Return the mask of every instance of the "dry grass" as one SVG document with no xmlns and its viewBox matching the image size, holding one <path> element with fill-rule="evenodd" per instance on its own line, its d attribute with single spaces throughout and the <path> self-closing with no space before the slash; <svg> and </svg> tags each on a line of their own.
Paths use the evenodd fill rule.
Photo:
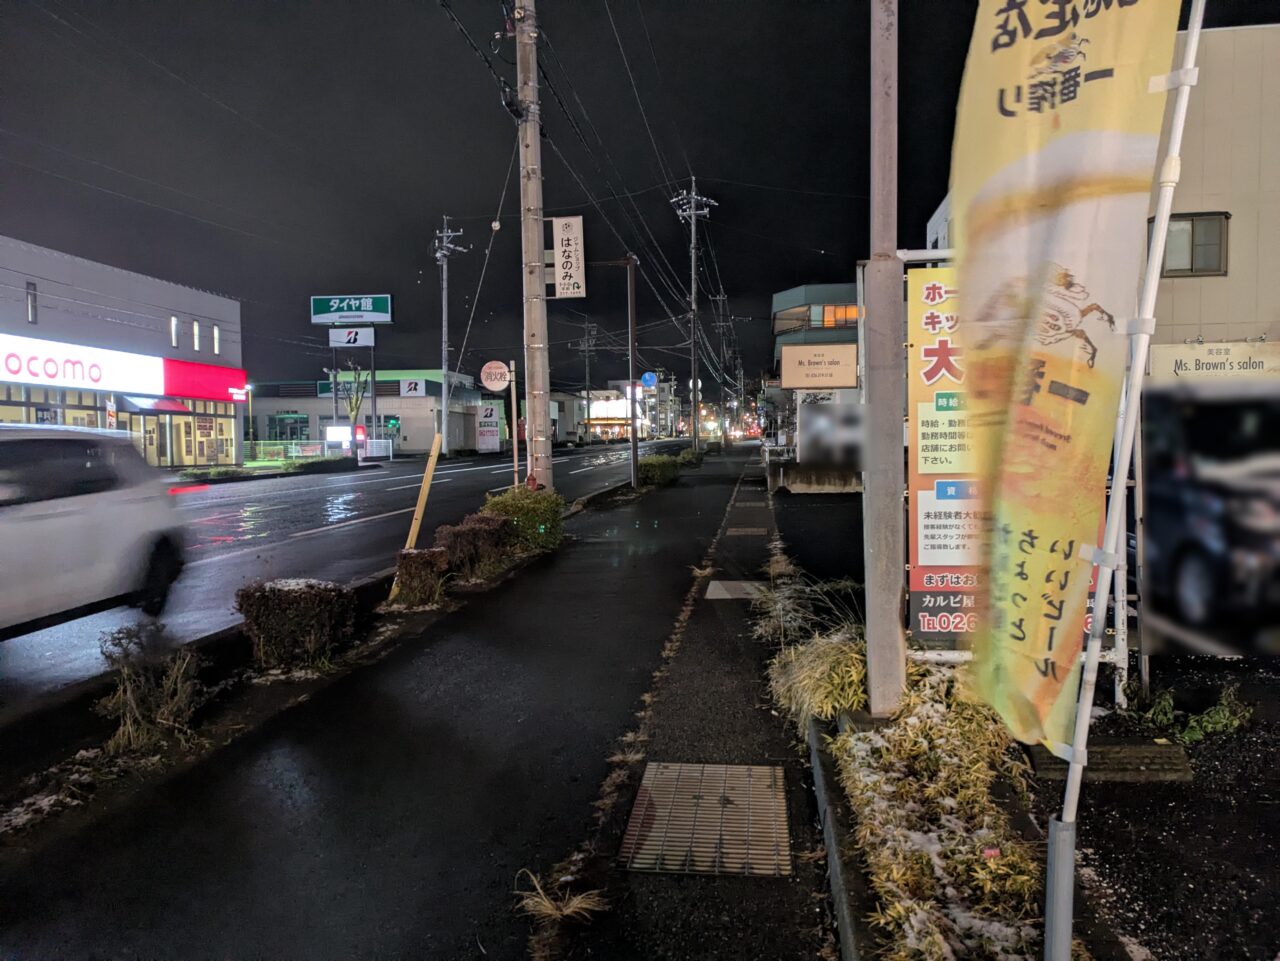
<svg viewBox="0 0 1280 961">
<path fill-rule="evenodd" d="M 830 721 L 840 713 L 860 710 L 867 705 L 865 643 L 860 625 L 847 625 L 844 629 L 828 635 L 816 637 L 806 643 L 784 647 L 769 665 L 769 685 L 775 700 L 784 707 L 802 731 L 811 716 Z"/>
<path fill-rule="evenodd" d="M 547 890 L 533 872 L 526 868 L 517 873 L 517 886 L 513 893 L 517 896 L 517 908 L 541 924 L 556 924 L 566 920 L 582 921 L 589 920 L 591 916 L 607 909 L 609 905 L 599 890 L 593 890 L 580 893 L 571 893 L 553 885 Z M 519 887 L 521 877 L 527 877 L 533 888 L 525 890 Z"/>
<path fill-rule="evenodd" d="M 706 564 L 700 567 L 696 565 L 690 567 L 696 579 L 709 577 L 714 573 L 715 569 L 714 564 Z"/>
<path fill-rule="evenodd" d="M 96 705 L 99 712 L 118 721 L 118 728 L 104 747 L 109 754 L 151 751 L 163 746 L 173 737 L 184 747 L 197 739 L 190 723 L 202 699 L 203 689 L 197 677 L 198 657 L 186 647 L 170 652 L 162 625 L 126 627 L 101 635 L 100 651 L 116 677 L 116 689 Z"/>
<path fill-rule="evenodd" d="M 637 748 L 632 748 L 625 751 L 617 751 L 607 759 L 611 764 L 622 765 L 629 765 L 641 762 L 645 759 L 646 755 L 644 751 Z"/>
</svg>

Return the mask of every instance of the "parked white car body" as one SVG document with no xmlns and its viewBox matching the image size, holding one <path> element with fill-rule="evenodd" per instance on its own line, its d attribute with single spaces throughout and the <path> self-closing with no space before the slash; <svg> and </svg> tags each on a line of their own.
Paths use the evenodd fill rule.
<svg viewBox="0 0 1280 961">
<path fill-rule="evenodd" d="M 159 613 L 182 566 L 183 529 L 164 475 L 146 464 L 125 433 L 72 428 L 0 425 L 0 638 L 13 635 L 17 626 L 38 626 L 119 601 L 133 602 L 150 614 Z"/>
</svg>

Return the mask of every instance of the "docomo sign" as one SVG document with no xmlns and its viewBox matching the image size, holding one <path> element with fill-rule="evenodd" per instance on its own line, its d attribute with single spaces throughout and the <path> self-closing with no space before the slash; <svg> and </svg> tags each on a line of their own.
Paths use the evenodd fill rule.
<svg viewBox="0 0 1280 961">
<path fill-rule="evenodd" d="M 511 373 L 507 365 L 500 361 L 490 361 L 483 366 L 480 376 L 482 385 L 488 390 L 494 392 L 501 392 L 507 388 L 511 380 Z"/>
<path fill-rule="evenodd" d="M 0 334 L 0 381 L 54 387 L 85 389 L 160 397 L 166 396 L 223 401 L 243 401 L 247 388 L 245 370 L 99 348 Z"/>
<path fill-rule="evenodd" d="M 165 367 L 163 358 L 15 336 L 0 333 L 0 367 L 6 380 L 19 383 L 133 393 L 154 396 L 165 396 Z"/>
</svg>

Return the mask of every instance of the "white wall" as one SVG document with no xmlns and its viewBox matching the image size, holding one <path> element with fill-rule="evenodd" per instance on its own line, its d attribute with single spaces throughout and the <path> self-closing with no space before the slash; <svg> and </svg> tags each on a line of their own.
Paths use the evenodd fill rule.
<svg viewBox="0 0 1280 961">
<path fill-rule="evenodd" d="M 1274 100 L 1280 91 L 1280 25 L 1204 30 L 1199 50 L 1199 81 L 1191 90 L 1182 153 L 1181 180 L 1174 194 L 1174 213 L 1226 211 L 1232 215 L 1227 228 L 1228 259 L 1226 276 L 1164 278 L 1158 291 L 1155 342 L 1172 344 L 1202 335 L 1206 341 L 1237 340 L 1266 333 L 1269 339 L 1280 338 L 1280 179 L 1280 112 Z M 1175 63 L 1180 55 L 1185 35 L 1179 34 Z M 1166 115 L 1166 136 L 1173 98 L 1171 94 Z"/>
<path fill-rule="evenodd" d="M 242 367 L 242 340 L 238 301 L 72 256 L 5 237 L 0 237 L 0 331 L 14 335 L 234 367 Z M 29 280 L 37 285 L 38 323 L 28 324 L 26 285 Z M 180 332 L 178 349 L 171 346 L 170 317 L 177 316 Z M 194 350 L 191 326 L 197 320 L 201 328 L 201 351 Z M 213 325 L 219 326 L 220 354 L 213 353 Z"/>
</svg>

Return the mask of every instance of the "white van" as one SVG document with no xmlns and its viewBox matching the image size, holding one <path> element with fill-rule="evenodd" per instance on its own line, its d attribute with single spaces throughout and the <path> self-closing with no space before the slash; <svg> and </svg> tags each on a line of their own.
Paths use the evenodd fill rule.
<svg viewBox="0 0 1280 961">
<path fill-rule="evenodd" d="M 0 639 L 126 601 L 153 615 L 160 613 L 183 564 L 183 531 L 165 476 L 145 463 L 125 433 L 77 428 L 0 425 Z"/>
</svg>

